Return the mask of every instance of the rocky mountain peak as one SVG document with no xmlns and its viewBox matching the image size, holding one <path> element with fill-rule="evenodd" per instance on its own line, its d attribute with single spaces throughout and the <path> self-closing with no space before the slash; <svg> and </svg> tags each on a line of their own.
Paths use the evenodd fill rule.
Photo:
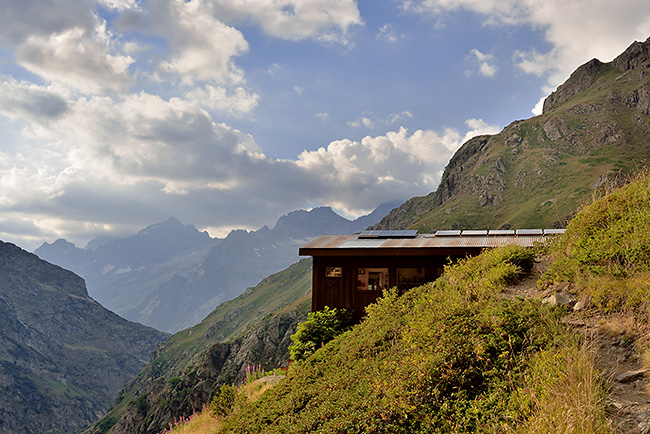
<svg viewBox="0 0 650 434">
<path fill-rule="evenodd" d="M 599 76 L 604 64 L 597 59 L 592 59 L 574 71 L 566 82 L 561 85 L 544 101 L 543 112 L 546 113 L 556 108 L 565 102 L 592 86 Z M 613 60 L 611 64 L 616 68 L 622 71 L 629 71 L 637 69 L 650 69 L 650 37 L 644 42 L 634 41 L 625 51 Z"/>
<path fill-rule="evenodd" d="M 644 42 L 640 42 L 636 41 L 630 45 L 627 50 L 620 55 L 613 61 L 613 65 L 620 70 L 626 71 L 643 68 L 646 69 L 650 68 L 650 37 Z"/>
<path fill-rule="evenodd" d="M 558 89 L 549 95 L 544 102 L 543 107 L 543 112 L 547 113 L 593 85 L 603 65 L 598 59 L 592 59 L 572 73 L 568 80 L 557 88 Z"/>
</svg>

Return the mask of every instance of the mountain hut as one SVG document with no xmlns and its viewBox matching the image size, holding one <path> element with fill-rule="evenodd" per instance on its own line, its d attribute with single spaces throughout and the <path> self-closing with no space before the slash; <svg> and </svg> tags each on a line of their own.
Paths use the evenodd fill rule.
<svg viewBox="0 0 650 434">
<path fill-rule="evenodd" d="M 531 246 L 552 234 L 563 233 L 564 229 L 520 229 L 516 230 L 440 230 L 432 234 L 420 234 L 415 230 L 383 231 L 366 231 L 353 235 L 326 235 L 318 238 L 299 249 L 300 256 L 313 256 L 312 311 L 322 310 L 326 306 L 346 309 L 352 312 L 355 323 L 361 320 L 366 306 L 376 301 L 384 289 L 395 287 L 401 292 L 434 280 L 442 274 L 444 264 L 451 260 L 479 254 L 483 249 L 512 244 L 523 246 Z"/>
</svg>

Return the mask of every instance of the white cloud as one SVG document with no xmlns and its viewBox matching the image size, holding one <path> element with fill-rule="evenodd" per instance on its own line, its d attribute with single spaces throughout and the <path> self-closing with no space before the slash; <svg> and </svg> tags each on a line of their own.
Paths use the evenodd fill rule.
<svg viewBox="0 0 650 434">
<path fill-rule="evenodd" d="M 160 74 L 171 73 L 179 76 L 184 84 L 190 85 L 197 81 L 236 84 L 243 83 L 243 71 L 234 64 L 233 58 L 247 51 L 249 46 L 240 31 L 225 24 L 213 16 L 214 11 L 207 2 L 200 0 L 153 0 L 150 5 L 153 30 L 168 40 L 172 51 L 170 58 L 160 64 Z"/>
<path fill-rule="evenodd" d="M 196 102 L 204 107 L 230 113 L 234 115 L 249 113 L 257 106 L 260 98 L 258 94 L 250 94 L 242 87 L 238 87 L 231 92 L 227 89 L 223 87 L 216 87 L 209 84 L 202 88 L 195 88 L 185 94 L 186 98 Z"/>
<path fill-rule="evenodd" d="M 406 119 L 414 117 L 409 111 L 401 111 L 403 112 L 389 114 L 384 119 L 373 113 L 365 113 L 366 115 L 346 123 L 349 127 L 356 128 L 363 127 L 367 129 L 372 129 L 394 125 Z"/>
<path fill-rule="evenodd" d="M 401 7 L 408 11 L 438 17 L 442 14 L 462 9 L 484 15 L 486 25 L 497 26 L 527 25 L 533 29 L 542 31 L 546 40 L 551 46 L 550 51 L 541 53 L 533 49 L 514 53 L 515 62 L 524 72 L 546 76 L 548 80 L 544 90 L 554 89 L 565 80 L 575 68 L 593 58 L 597 58 L 604 62 L 610 61 L 619 54 L 635 40 L 644 41 L 650 34 L 650 3 L 645 0 L 622 0 L 614 2 L 607 0 L 593 0 L 586 2 L 568 2 L 563 0 L 401 0 Z"/>
<path fill-rule="evenodd" d="M 19 65 L 51 82 L 63 83 L 71 88 L 90 93 L 100 92 L 107 88 L 118 90 L 125 90 L 131 81 L 131 77 L 128 68 L 135 61 L 130 57 L 116 53 L 111 40 L 111 36 L 107 31 L 104 22 L 98 22 L 95 28 L 91 31 L 82 27 L 72 27 L 57 33 L 43 36 L 35 35 L 30 36 L 17 48 L 16 59 Z"/>
<path fill-rule="evenodd" d="M 98 3 L 106 7 L 111 9 L 115 9 L 121 11 L 129 9 L 137 8 L 137 0 L 98 0 Z"/>
<path fill-rule="evenodd" d="M 478 65 L 480 74 L 487 77 L 494 77 L 498 71 L 498 67 L 494 63 L 495 58 L 493 55 L 480 52 L 478 49 L 471 49 L 470 53 L 476 61 Z"/>
<path fill-rule="evenodd" d="M 312 204 L 329 204 L 352 215 L 364 212 L 383 201 L 429 192 L 436 187 L 442 170 L 464 136 L 490 129 L 483 121 L 473 119 L 467 122 L 469 132 L 419 130 L 409 134 L 405 128 L 357 141 L 341 140 L 313 152 L 304 151 L 296 160 L 276 160 L 266 157 L 251 136 L 216 121 L 196 101 L 179 98 L 164 99 L 144 92 L 115 99 L 101 96 L 65 100 L 65 106 L 57 109 L 57 98 L 64 99 L 54 89 L 7 80 L 3 85 L 0 106 L 7 100 L 14 101 L 51 100 L 55 108 L 21 119 L 27 122 L 22 142 L 0 154 L 0 234 L 16 231 L 13 241 L 26 245 L 35 240 L 65 238 L 80 244 L 102 233 L 131 233 L 144 226 L 172 215 L 203 228 L 236 227 L 256 228 L 268 223 L 267 219 Z M 405 112 L 396 116 L 410 116 Z"/>
<path fill-rule="evenodd" d="M 50 35 L 61 33 L 73 27 L 81 27 L 87 29 L 93 29 L 95 25 L 95 20 L 92 15 L 93 3 L 88 1 L 68 0 L 23 0 L 19 1 L 3 1 L 0 17 L 0 42 L 4 40 L 17 44 L 24 42 L 27 38 L 33 36 L 46 37 Z"/>
<path fill-rule="evenodd" d="M 351 27 L 363 24 L 356 2 L 351 0 L 211 0 L 213 5 L 219 17 L 233 21 L 251 20 L 259 25 L 263 31 L 270 35 L 278 38 L 291 40 L 312 39 L 327 42 L 348 43 L 347 37 Z"/>
<path fill-rule="evenodd" d="M 379 29 L 379 31 L 376 36 L 376 39 L 380 40 L 381 39 L 386 40 L 392 43 L 394 43 L 401 39 L 405 38 L 405 35 L 401 34 L 398 34 L 395 28 L 392 24 L 388 23 Z"/>
<path fill-rule="evenodd" d="M 497 127 L 488 125 L 481 120 L 472 119 L 465 122 L 471 130 L 462 135 L 456 130 L 448 128 L 441 134 L 431 130 L 418 130 L 409 135 L 405 127 L 393 132 L 389 132 L 384 136 L 366 137 L 360 141 L 341 140 L 330 143 L 326 148 L 321 148 L 316 151 L 306 151 L 301 154 L 295 164 L 321 181 L 312 199 L 322 203 L 327 203 L 351 215 L 357 215 L 377 203 L 388 198 L 398 198 L 403 196 L 405 191 L 412 195 L 423 194 L 435 189 L 439 181 L 440 174 L 450 158 L 465 140 L 478 135 L 497 131 Z"/>
<path fill-rule="evenodd" d="M 0 113 L 11 119 L 31 119 L 35 121 L 45 121 L 57 118 L 64 114 L 68 108 L 67 98 L 60 90 L 56 90 L 52 87 L 45 88 L 26 82 L 19 82 L 12 78 L 8 78 L 4 82 L 0 82 Z"/>
</svg>

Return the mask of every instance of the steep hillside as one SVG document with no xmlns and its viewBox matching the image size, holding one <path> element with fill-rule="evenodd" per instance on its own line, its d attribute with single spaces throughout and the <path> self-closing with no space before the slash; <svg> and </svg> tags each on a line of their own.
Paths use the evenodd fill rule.
<svg viewBox="0 0 650 434">
<path fill-rule="evenodd" d="M 341 217 L 328 207 L 316 208 L 310 211 L 294 211 L 279 219 L 274 228 L 264 227 L 256 231 L 235 230 L 224 239 L 214 239 L 190 225 L 183 225 L 175 218 L 150 226 L 133 236 L 120 239 L 91 242 L 87 248 L 80 249 L 64 240 L 44 244 L 34 252 L 44 259 L 73 270 L 86 279 L 91 296 L 108 308 L 124 317 L 165 331 L 174 332 L 197 324 L 219 304 L 240 294 L 248 287 L 256 284 L 265 277 L 281 270 L 299 260 L 297 247 L 320 235 L 358 232 L 379 221 L 396 205 L 383 204 L 372 213 L 353 221 Z"/>
<path fill-rule="evenodd" d="M 395 433 L 466 432 L 582 433 L 647 432 L 649 382 L 643 376 L 650 366 L 650 342 L 647 337 L 650 321 L 650 176 L 644 176 L 582 210 L 570 223 L 565 234 L 537 252 L 537 260 L 551 263 L 538 285 L 518 284 L 533 266 L 534 251 L 511 247 L 498 248 L 448 267 L 436 282 L 412 290 L 400 297 L 391 291 L 369 310 L 367 320 L 319 349 L 313 356 L 289 369 L 288 376 L 253 405 L 240 405 L 233 416 L 222 423 L 218 433 L 321 433 L 338 432 Z"/>
<path fill-rule="evenodd" d="M 168 335 L 144 326 L 126 321 L 103 307 L 89 297 L 83 280 L 71 272 L 48 263 L 12 244 L 0 242 L 0 409 L 0 433 L 75 433 L 105 413 L 123 386 L 150 358 L 150 354 L 158 342 L 167 339 Z"/>
<path fill-rule="evenodd" d="M 154 360 L 141 371 L 124 389 L 108 415 L 88 429 L 87 433 L 158 433 L 179 418 L 188 416 L 208 403 L 221 384 L 239 383 L 245 379 L 247 366 L 260 366 L 266 370 L 288 365 L 288 345 L 298 323 L 304 320 L 311 305 L 311 260 L 303 260 L 283 271 L 266 278 L 260 284 L 234 299 L 220 305 L 198 325 L 175 334 L 163 345 L 158 348 Z"/>
<path fill-rule="evenodd" d="M 593 190 L 608 182 L 614 182 L 619 172 L 628 173 L 643 165 L 650 155 L 650 38 L 643 43 L 635 42 L 622 54 L 610 63 L 603 63 L 595 59 L 577 69 L 565 83 L 545 100 L 543 114 L 530 119 L 514 122 L 497 135 L 476 137 L 465 143 L 448 163 L 437 190 L 425 197 L 412 198 L 387 216 L 375 227 L 383 229 L 415 228 L 424 231 L 454 228 L 564 227 L 575 209 L 590 198 Z"/>
</svg>

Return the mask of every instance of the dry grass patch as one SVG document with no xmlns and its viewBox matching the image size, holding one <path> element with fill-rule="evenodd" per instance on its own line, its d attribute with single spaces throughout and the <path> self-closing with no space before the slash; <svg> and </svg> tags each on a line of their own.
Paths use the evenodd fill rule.
<svg viewBox="0 0 650 434">
<path fill-rule="evenodd" d="M 562 347 L 541 352 L 534 357 L 531 371 L 527 377 L 523 400 L 529 399 L 532 413 L 522 426 L 518 427 L 517 432 L 526 434 L 549 433 L 569 433 L 576 434 L 613 433 L 614 431 L 608 423 L 605 411 L 605 403 L 607 391 L 604 381 L 595 366 L 594 357 L 594 350 L 585 344 L 579 343 L 576 339 Z"/>
</svg>

